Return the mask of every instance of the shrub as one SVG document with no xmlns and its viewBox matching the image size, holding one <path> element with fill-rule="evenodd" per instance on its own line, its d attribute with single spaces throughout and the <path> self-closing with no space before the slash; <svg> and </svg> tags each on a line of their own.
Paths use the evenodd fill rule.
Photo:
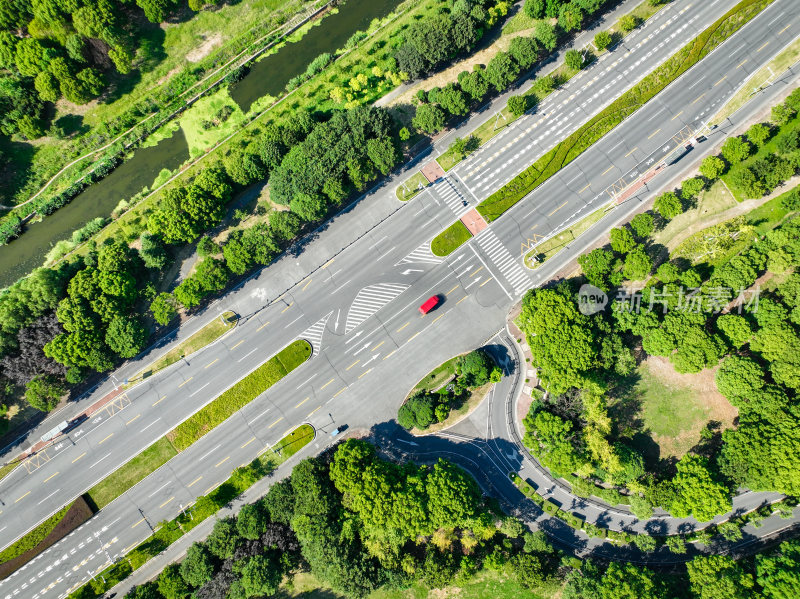
<svg viewBox="0 0 800 599">
<path fill-rule="evenodd" d="M 608 47 L 612 42 L 612 35 L 607 31 L 601 31 L 596 34 L 594 40 L 595 45 L 597 49 L 601 51 Z"/>
</svg>

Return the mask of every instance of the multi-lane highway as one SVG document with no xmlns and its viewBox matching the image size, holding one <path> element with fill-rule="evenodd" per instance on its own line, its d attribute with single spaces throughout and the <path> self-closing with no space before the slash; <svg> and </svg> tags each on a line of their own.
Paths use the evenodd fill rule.
<svg viewBox="0 0 800 599">
<path fill-rule="evenodd" d="M 0 596 L 59 596 L 148 535 L 150 526 L 175 515 L 189 502 L 226 478 L 233 468 L 248 461 L 291 428 L 306 420 L 323 429 L 330 425 L 368 426 L 392 417 L 407 388 L 442 359 L 480 344 L 500 326 L 507 310 L 528 287 L 547 276 L 558 260 L 532 273 L 522 266 L 519 249 L 529 244 L 533 232 L 544 236 L 608 199 L 605 188 L 685 126 L 707 117 L 743 80 L 800 31 L 799 7 L 790 0 L 777 0 L 765 12 L 586 153 L 446 260 L 431 255 L 428 242 L 464 209 L 494 189 L 472 189 L 469 169 L 491 157 L 486 168 L 504 171 L 508 158 L 494 145 L 481 150 L 456 171 L 456 177 L 438 183 L 404 206 L 392 203 L 393 188 L 379 190 L 324 229 L 296 255 L 290 253 L 227 296 L 214 309 L 235 309 L 243 318 L 229 335 L 199 354 L 128 391 L 129 402 L 119 413 L 95 416 L 49 452 L 47 461 L 30 473 L 21 468 L 0 483 L 2 545 L 7 545 L 30 527 L 119 466 L 295 338 L 307 338 L 315 348 L 311 360 L 103 510 L 86 525 L 0 585 Z M 612 80 L 642 57 L 620 48 L 591 68 L 555 102 L 579 105 L 598 91 L 595 78 L 610 64 L 618 71 L 603 75 L 600 82 Z M 654 47 L 680 46 L 689 30 L 671 35 L 694 17 L 692 3 L 676 2 L 639 35 Z M 734 4 L 720 0 L 689 25 L 699 30 Z M 422 318 L 415 307 L 435 292 L 445 297 L 441 307 Z M 548 134 L 561 139 L 584 118 L 580 115 L 565 128 Z M 537 153 L 524 151 L 517 170 L 535 160 Z M 667 23 L 668 15 L 685 9 L 680 19 Z M 142 365 L 130 364 L 126 377 Z M 521 120 L 530 127 L 537 115 Z M 379 223 L 359 234 L 372 220 Z M 524 148 L 528 138 L 514 141 Z"/>
</svg>

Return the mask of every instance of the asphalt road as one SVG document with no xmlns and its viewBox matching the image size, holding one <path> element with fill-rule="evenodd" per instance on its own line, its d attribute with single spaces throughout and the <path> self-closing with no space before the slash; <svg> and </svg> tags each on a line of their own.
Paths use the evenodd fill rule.
<svg viewBox="0 0 800 599">
<path fill-rule="evenodd" d="M 767 43 L 775 50 L 798 34 L 797 7 L 789 0 L 779 0 L 763 14 L 603 140 L 499 220 L 490 229 L 442 262 L 425 249 L 428 241 L 455 217 L 441 184 L 404 205 L 390 208 L 379 224 L 350 244 L 344 243 L 345 219 L 357 217 L 358 208 L 331 224 L 297 256 L 287 255 L 224 299 L 214 310 L 235 309 L 244 318 L 234 331 L 206 350 L 129 391 L 130 404 L 119 412 L 85 424 L 48 455 L 49 460 L 33 472 L 19 470 L 1 483 L 0 496 L 4 503 L 0 527 L 4 545 L 114 469 L 295 338 L 308 338 L 316 350 L 313 359 L 102 511 L 79 530 L 0 585 L 0 593 L 37 597 L 47 594 L 60 595 L 149 534 L 148 526 L 174 516 L 190 501 L 227 478 L 233 468 L 247 461 L 302 421 L 312 422 L 323 434 L 338 424 L 366 427 L 392 418 L 403 393 L 425 372 L 446 358 L 479 345 L 492 334 L 520 293 L 562 262 L 560 258 L 532 273 L 522 268 L 518 252 L 532 225 L 546 234 L 563 224 L 554 214 L 568 215 L 600 201 L 567 184 L 567 170 L 592 182 L 590 190 L 601 197 L 610 157 L 623 173 L 629 158 L 657 149 L 686 116 L 703 118 L 731 92 L 743 76 L 768 60 Z M 416 311 L 417 305 L 436 292 L 445 300 L 437 310 L 422 318 Z M 770 23 L 777 17 L 786 29 L 776 33 Z M 464 201 L 475 203 L 467 186 Z M 728 8 L 720 1 L 718 14 Z M 670 29 L 657 30 L 668 37 Z"/>
</svg>

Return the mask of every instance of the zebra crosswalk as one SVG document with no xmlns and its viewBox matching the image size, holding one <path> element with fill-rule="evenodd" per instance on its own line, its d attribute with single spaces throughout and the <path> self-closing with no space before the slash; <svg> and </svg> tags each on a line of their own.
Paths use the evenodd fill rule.
<svg viewBox="0 0 800 599">
<path fill-rule="evenodd" d="M 465 199 L 448 178 L 445 178 L 432 186 L 432 191 L 434 195 L 444 201 L 447 206 L 457 215 L 459 215 L 469 209 L 464 204 Z"/>
<path fill-rule="evenodd" d="M 425 242 L 405 257 L 395 264 L 395 266 L 410 263 L 421 263 L 438 264 L 442 262 L 442 258 L 436 256 L 431 252 L 430 242 Z"/>
<path fill-rule="evenodd" d="M 312 348 L 312 356 L 318 354 L 320 350 L 322 338 L 328 321 L 333 312 L 333 310 L 319 320 L 313 325 L 301 333 L 298 337 L 300 339 L 304 339 L 310 343 Z"/>
<path fill-rule="evenodd" d="M 477 237 L 477 242 L 481 248 L 490 259 L 497 267 L 502 275 L 512 286 L 516 295 L 520 295 L 526 291 L 530 285 L 530 280 L 528 275 L 495 234 L 489 229 L 487 229 Z"/>
<path fill-rule="evenodd" d="M 383 283 L 368 286 L 360 290 L 351 305 L 347 315 L 345 331 L 347 334 L 383 307 L 398 296 L 410 286 L 408 285 Z"/>
</svg>

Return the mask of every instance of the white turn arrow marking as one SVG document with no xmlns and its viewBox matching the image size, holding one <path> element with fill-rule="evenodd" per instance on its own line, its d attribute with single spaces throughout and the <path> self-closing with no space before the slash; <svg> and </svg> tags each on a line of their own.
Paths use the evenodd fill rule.
<svg viewBox="0 0 800 599">
<path fill-rule="evenodd" d="M 348 344 L 353 341 L 357 338 L 362 334 L 363 334 L 363 330 L 362 330 L 357 333 L 350 339 L 345 342 L 347 344 Z"/>
<path fill-rule="evenodd" d="M 395 439 L 399 442 L 405 443 L 414 446 L 418 446 L 418 444 L 414 442 L 401 439 Z"/>
<path fill-rule="evenodd" d="M 362 348 L 357 351 L 353 353 L 354 356 L 368 348 L 371 344 L 371 342 L 367 342 Z"/>
<path fill-rule="evenodd" d="M 413 269 L 406 269 L 406 270 L 401 273 L 401 274 L 406 275 L 416 272 L 423 272 L 423 270 Z"/>
<path fill-rule="evenodd" d="M 366 365 L 375 360 L 381 355 L 379 354 L 375 354 L 377 355 L 373 355 L 370 359 L 363 363 Z"/>
</svg>

